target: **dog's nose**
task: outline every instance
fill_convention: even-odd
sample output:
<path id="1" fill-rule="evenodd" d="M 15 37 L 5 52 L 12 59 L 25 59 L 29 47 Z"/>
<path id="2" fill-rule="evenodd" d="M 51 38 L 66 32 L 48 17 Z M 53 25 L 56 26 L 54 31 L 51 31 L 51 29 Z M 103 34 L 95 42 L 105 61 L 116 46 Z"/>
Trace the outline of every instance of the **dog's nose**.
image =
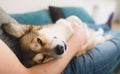
<path id="1" fill-rule="evenodd" d="M 60 55 L 64 53 L 64 47 L 62 45 L 58 45 L 55 47 L 55 51 L 57 55 Z"/>

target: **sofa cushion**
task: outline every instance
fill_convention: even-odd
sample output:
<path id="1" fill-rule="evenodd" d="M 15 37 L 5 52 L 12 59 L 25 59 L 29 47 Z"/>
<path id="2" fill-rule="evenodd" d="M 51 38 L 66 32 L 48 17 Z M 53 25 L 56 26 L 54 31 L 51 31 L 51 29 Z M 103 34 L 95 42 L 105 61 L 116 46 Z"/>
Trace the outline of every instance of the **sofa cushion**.
<path id="1" fill-rule="evenodd" d="M 110 30 L 109 26 L 106 24 L 91 24 L 87 23 L 88 27 L 89 27 L 95 30 L 98 30 L 98 28 L 101 28 L 106 32 Z"/>
<path id="2" fill-rule="evenodd" d="M 36 25 L 41 24 L 47 24 L 52 23 L 51 19 L 47 11 L 45 10 L 41 10 L 37 11 L 31 12 L 20 14 L 9 14 L 20 23 L 23 24 L 32 24 Z"/>
<path id="3" fill-rule="evenodd" d="M 49 10 L 51 14 L 54 14 L 52 16 L 53 21 L 57 21 L 58 20 L 58 18 L 66 18 L 72 15 L 75 15 L 78 16 L 83 22 L 86 22 L 86 23 L 94 23 L 94 21 L 92 18 L 82 7 L 61 7 L 61 8 L 60 7 L 54 7 L 54 6 L 51 6 L 49 7 Z M 55 15 L 57 18 L 54 17 Z M 61 16 L 62 15 L 62 16 Z M 54 17 L 54 18 L 53 17 Z"/>

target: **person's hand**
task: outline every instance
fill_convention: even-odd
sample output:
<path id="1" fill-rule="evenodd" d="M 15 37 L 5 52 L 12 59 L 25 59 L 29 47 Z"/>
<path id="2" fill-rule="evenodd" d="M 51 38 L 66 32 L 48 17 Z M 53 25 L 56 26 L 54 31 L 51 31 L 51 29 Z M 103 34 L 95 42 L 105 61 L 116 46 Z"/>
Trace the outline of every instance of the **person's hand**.
<path id="1" fill-rule="evenodd" d="M 68 42 L 70 47 L 75 47 L 74 50 L 76 50 L 76 52 L 80 50 L 80 49 L 87 41 L 87 36 L 85 30 L 82 28 L 83 27 L 78 24 L 72 24 L 74 31 L 73 36 L 71 38 Z M 72 46 L 70 46 L 70 45 L 71 45 Z"/>

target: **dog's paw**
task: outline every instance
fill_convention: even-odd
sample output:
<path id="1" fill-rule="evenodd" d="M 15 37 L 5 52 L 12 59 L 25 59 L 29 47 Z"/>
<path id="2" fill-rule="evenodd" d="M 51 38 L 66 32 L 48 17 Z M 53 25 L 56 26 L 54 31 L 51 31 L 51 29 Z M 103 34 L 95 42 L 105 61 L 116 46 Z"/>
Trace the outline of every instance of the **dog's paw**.
<path id="1" fill-rule="evenodd" d="M 101 28 L 98 29 L 98 34 L 101 35 L 105 34 L 104 33 L 104 30 Z"/>
<path id="2" fill-rule="evenodd" d="M 32 60 L 33 62 L 38 63 L 42 63 L 43 58 L 44 58 L 43 54 L 39 54 L 41 53 L 37 54 L 36 54 L 34 58 Z"/>
<path id="3" fill-rule="evenodd" d="M 66 17 L 66 20 L 72 23 L 75 23 L 82 24 L 82 22 L 77 16 L 73 15 L 71 17 L 70 15 L 67 19 Z"/>
<path id="4" fill-rule="evenodd" d="M 68 26 L 72 24 L 72 23 L 64 19 L 60 19 L 55 23 L 58 24 L 59 24 L 63 26 L 64 25 L 68 25 Z"/>
<path id="5" fill-rule="evenodd" d="M 73 34 L 74 31 L 72 27 L 72 23 L 68 21 L 65 19 L 60 19 L 55 23 L 58 24 L 60 26 L 61 26 L 68 30 L 69 33 Z"/>

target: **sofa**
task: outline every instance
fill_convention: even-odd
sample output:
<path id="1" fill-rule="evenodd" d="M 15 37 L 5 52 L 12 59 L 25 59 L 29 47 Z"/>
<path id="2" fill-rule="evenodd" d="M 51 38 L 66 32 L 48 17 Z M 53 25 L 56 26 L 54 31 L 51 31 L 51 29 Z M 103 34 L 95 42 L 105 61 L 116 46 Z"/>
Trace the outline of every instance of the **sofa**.
<path id="1" fill-rule="evenodd" d="M 83 22 L 87 23 L 89 27 L 95 30 L 96 30 L 100 27 L 104 29 L 106 35 L 107 34 L 111 34 L 116 37 L 119 37 L 120 35 L 118 31 L 111 30 L 109 26 L 108 27 L 109 23 L 105 24 L 107 23 L 105 22 L 106 23 L 96 24 L 94 20 L 87 12 L 84 8 L 80 7 L 61 7 L 49 6 L 47 11 L 47 9 L 45 9 L 32 12 L 25 13 L 19 14 L 8 14 L 17 21 L 22 24 L 29 24 L 40 25 L 54 23 L 59 19 L 62 18 L 67 18 L 68 16 L 75 15 L 79 17 Z"/>
<path id="2" fill-rule="evenodd" d="M 12 21 L 17 22 L 21 24 L 30 24 L 39 25 L 50 24 L 56 22 L 58 19 L 63 18 L 67 18 L 68 16 L 75 15 L 79 17 L 83 22 L 87 23 L 88 26 L 93 29 L 96 30 L 101 27 L 105 32 L 105 34 L 111 34 L 115 37 L 119 37 L 118 38 L 120 37 L 120 32 L 115 31 L 111 30 L 109 26 L 108 25 L 104 23 L 100 24 L 96 24 L 92 17 L 88 14 L 84 8 L 80 7 L 61 7 L 49 6 L 48 9 L 46 9 L 30 12 L 18 14 L 7 14 L 1 7 L 0 10 L 0 27 L 2 23 L 12 22 L 14 22 Z M 0 38 L 4 41 L 5 41 L 7 45 L 11 48 L 14 48 L 13 50 L 20 60 L 22 62 L 21 56 L 20 52 L 22 51 L 16 51 L 15 49 L 19 49 L 19 40 L 12 37 L 6 34 L 5 35 L 3 31 L 0 31 L 1 32 L 0 34 Z M 13 42 L 12 44 L 14 45 L 11 45 L 11 43 L 12 41 Z M 16 44 L 13 44 L 14 43 Z"/>

